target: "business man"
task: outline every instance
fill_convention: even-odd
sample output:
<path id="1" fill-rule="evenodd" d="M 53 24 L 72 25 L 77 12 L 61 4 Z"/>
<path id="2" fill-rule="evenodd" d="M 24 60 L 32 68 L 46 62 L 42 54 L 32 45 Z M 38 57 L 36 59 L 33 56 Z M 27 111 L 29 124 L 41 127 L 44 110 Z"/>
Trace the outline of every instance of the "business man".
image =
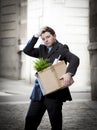
<path id="1" fill-rule="evenodd" d="M 61 78 L 65 79 L 64 80 L 64 85 L 68 86 L 71 85 L 72 76 L 74 76 L 77 70 L 77 68 L 79 64 L 79 58 L 75 55 L 70 52 L 68 46 L 60 43 L 58 41 L 56 38 L 56 34 L 54 30 L 52 28 L 48 27 L 44 27 L 39 33 L 34 35 L 32 38 L 27 44 L 23 51 L 24 51 L 24 53 L 32 57 L 41 58 L 48 58 L 50 63 L 53 63 L 56 57 L 57 59 L 59 55 L 61 55 L 60 60 L 64 60 L 67 64 L 67 61 L 69 64 L 67 68 L 67 70 Z M 47 110 L 49 117 L 51 125 L 51 130 L 62 130 L 62 106 L 63 102 L 70 101 L 72 100 L 72 98 L 68 87 L 64 89 L 54 92 L 45 96 L 43 96 L 39 85 L 37 80 L 36 79 L 34 89 L 31 96 L 31 101 L 29 109 L 26 117 L 25 124 L 25 130 L 37 130 L 38 127 L 45 112 Z M 39 37 L 41 37 L 42 40 L 44 44 L 42 44 L 37 48 L 34 47 Z"/>

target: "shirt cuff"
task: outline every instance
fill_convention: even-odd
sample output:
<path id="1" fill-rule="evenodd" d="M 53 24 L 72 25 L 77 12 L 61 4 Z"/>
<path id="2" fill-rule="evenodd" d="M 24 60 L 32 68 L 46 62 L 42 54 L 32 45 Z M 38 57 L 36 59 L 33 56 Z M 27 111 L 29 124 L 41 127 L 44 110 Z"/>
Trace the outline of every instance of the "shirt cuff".
<path id="1" fill-rule="evenodd" d="M 39 38 L 39 35 L 38 34 L 34 34 L 34 37 Z"/>
<path id="2" fill-rule="evenodd" d="M 68 72 L 71 76 L 72 78 L 73 74 L 72 73 Z"/>

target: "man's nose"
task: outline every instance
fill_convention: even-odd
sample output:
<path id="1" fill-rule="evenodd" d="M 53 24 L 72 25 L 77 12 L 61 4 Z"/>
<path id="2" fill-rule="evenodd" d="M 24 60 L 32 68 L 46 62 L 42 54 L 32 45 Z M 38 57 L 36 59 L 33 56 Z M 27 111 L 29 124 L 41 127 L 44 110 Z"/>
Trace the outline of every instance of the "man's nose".
<path id="1" fill-rule="evenodd" d="M 48 42 L 48 39 L 45 39 L 45 42 Z"/>

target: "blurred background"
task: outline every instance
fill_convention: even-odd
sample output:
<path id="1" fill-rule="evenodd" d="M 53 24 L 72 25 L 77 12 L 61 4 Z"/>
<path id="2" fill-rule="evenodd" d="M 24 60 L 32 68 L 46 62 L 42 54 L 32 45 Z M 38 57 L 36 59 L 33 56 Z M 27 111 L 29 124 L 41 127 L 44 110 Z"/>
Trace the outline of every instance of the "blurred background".
<path id="1" fill-rule="evenodd" d="M 63 104 L 63 129 L 72 130 L 97 130 L 97 0 L 0 0 L 0 130 L 23 130 L 25 121 L 26 114 L 28 109 L 30 100 L 29 98 L 32 91 L 34 80 L 34 74 L 35 72 L 33 68 L 33 62 L 34 58 L 25 55 L 22 51 L 25 46 L 30 38 L 36 33 L 40 30 L 40 28 L 44 26 L 48 26 L 52 27 L 55 31 L 57 35 L 57 40 L 63 44 L 67 44 L 72 52 L 77 55 L 80 59 L 80 65 L 76 74 L 74 77 L 75 82 L 70 88 L 73 99 L 73 102 L 67 102 Z M 49 118 L 46 111 L 38 130 L 50 130 L 50 125 Z M 38 46 L 42 42 L 40 38 L 36 46 Z"/>
<path id="2" fill-rule="evenodd" d="M 27 42 L 33 35 L 34 34 L 38 32 L 41 27 L 45 26 L 49 26 L 53 28 L 56 32 L 57 36 L 57 39 L 63 44 L 67 44 L 72 52 L 77 55 L 80 59 L 80 65 L 77 72 L 75 78 L 74 76 L 75 81 L 74 85 L 71 86 L 71 91 L 84 92 L 82 93 L 86 92 L 90 94 L 90 99 L 92 93 L 92 98 L 93 100 L 97 100 L 97 83 L 96 79 L 97 73 L 97 35 L 97 1 L 95 0 L 0 0 L 0 76 L 1 78 L 5 78 L 13 80 L 24 80 L 32 84 L 34 79 L 33 60 L 35 60 L 31 57 L 25 55 L 22 51 Z M 37 46 L 42 42 L 41 39 L 40 39 L 36 46 Z"/>

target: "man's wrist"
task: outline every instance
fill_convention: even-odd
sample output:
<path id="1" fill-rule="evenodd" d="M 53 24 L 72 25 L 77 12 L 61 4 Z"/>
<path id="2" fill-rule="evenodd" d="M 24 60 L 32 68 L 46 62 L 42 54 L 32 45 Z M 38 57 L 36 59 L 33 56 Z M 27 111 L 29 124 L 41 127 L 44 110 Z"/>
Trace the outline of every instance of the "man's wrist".
<path id="1" fill-rule="evenodd" d="M 70 72 L 67 73 L 72 77 L 74 75 Z"/>

